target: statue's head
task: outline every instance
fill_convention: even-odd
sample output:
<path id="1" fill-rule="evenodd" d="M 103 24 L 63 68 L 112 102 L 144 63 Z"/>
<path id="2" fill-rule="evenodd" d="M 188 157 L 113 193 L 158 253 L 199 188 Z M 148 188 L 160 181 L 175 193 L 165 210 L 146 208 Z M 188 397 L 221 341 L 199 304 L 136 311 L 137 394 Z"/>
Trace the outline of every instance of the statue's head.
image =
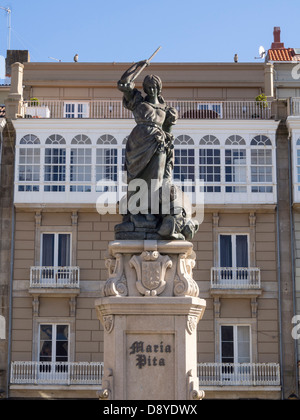
<path id="1" fill-rule="evenodd" d="M 154 87 L 156 88 L 158 97 L 160 101 L 163 101 L 163 99 L 160 94 L 162 89 L 162 83 L 160 78 L 156 75 L 147 75 L 144 79 L 143 84 L 143 88 L 145 92 L 148 96 L 149 93 L 149 90 Z"/>

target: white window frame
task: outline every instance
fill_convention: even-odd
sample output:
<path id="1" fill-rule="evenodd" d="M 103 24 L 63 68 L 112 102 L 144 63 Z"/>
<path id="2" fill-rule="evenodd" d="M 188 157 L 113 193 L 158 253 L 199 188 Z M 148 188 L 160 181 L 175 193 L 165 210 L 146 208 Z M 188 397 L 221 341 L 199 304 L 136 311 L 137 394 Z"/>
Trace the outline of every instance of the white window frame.
<path id="1" fill-rule="evenodd" d="M 196 182 L 199 178 L 197 160 L 197 152 L 195 148 L 195 143 L 192 137 L 186 134 L 182 134 L 177 136 L 174 141 L 174 162 L 173 177 L 174 183 L 178 185 L 189 197 L 193 203 L 193 193 L 195 193 L 195 188 Z M 190 157 L 194 159 L 192 179 L 187 172 L 187 178 L 183 178 L 183 175 L 180 168 L 184 167 L 189 168 L 190 166 L 189 159 Z M 187 163 L 182 163 L 182 158 L 186 158 L 182 155 L 182 151 L 186 151 L 186 155 Z M 175 167 L 179 167 L 179 177 L 175 177 Z M 193 156 L 189 156 L 189 152 L 191 149 L 193 152 Z M 176 158 L 179 158 L 180 164 L 176 163 Z M 179 151 L 179 156 L 176 157 L 176 151 Z"/>
<path id="2" fill-rule="evenodd" d="M 70 323 L 66 322 L 39 322 L 38 333 L 38 349 L 37 353 L 38 355 L 38 359 L 40 362 L 41 342 L 41 326 L 44 325 L 51 325 L 52 327 L 52 338 L 51 361 L 52 363 L 56 362 L 55 357 L 56 359 L 56 354 L 57 346 L 56 348 L 57 338 L 57 326 L 64 325 L 68 327 L 68 350 L 67 359 L 69 359 L 65 362 L 70 362 L 70 332 L 71 328 L 70 327 Z"/>
<path id="3" fill-rule="evenodd" d="M 93 152 L 91 139 L 85 135 L 81 134 L 74 137 L 71 142 L 70 151 L 70 161 L 69 168 L 70 172 L 69 174 L 70 184 L 69 188 L 71 193 L 78 192 L 91 192 L 93 180 L 92 179 L 92 172 Z M 80 167 L 83 171 L 83 174 L 79 172 Z M 83 180 L 77 179 L 82 176 Z M 74 161 L 72 162 L 72 157 L 74 157 Z M 74 173 L 72 174 L 72 169 L 73 167 Z M 72 175 L 76 179 L 72 179 Z"/>
<path id="4" fill-rule="evenodd" d="M 66 141 L 64 137 L 58 134 L 52 134 L 46 139 L 45 144 L 44 150 L 43 175 L 43 182 L 44 186 L 43 188 L 44 192 L 49 193 L 57 193 L 66 192 L 66 186 L 69 178 L 69 174 L 70 170 L 68 163 L 69 159 L 69 147 L 67 147 Z M 65 162 L 63 163 L 58 162 L 57 165 L 53 161 L 53 150 L 57 149 L 58 151 L 64 150 L 64 156 Z M 64 175 L 64 180 L 52 180 L 54 174 L 53 169 L 56 165 L 58 168 L 64 168 Z M 46 149 L 52 150 L 50 154 L 51 159 L 50 163 L 46 162 Z M 51 169 L 50 174 L 50 181 L 45 179 L 47 175 L 46 170 L 46 166 L 50 166 Z M 60 151 L 57 157 L 62 158 Z M 59 175 L 63 174 L 63 173 L 58 172 L 58 176 Z M 54 186 L 58 190 L 52 189 Z"/>
<path id="5" fill-rule="evenodd" d="M 42 233 L 41 231 L 40 250 L 40 266 L 42 266 L 43 256 L 43 235 L 46 234 L 50 234 L 54 235 L 54 248 L 53 252 L 54 258 L 54 263 L 53 267 L 58 267 L 58 252 L 59 246 L 58 239 L 60 234 L 66 234 L 70 236 L 70 248 L 69 252 L 70 256 L 69 266 L 72 266 L 72 233 L 70 232 L 63 232 L 65 231 L 59 232 L 53 232 L 43 231 Z"/>
<path id="6" fill-rule="evenodd" d="M 200 178 L 202 174 L 200 169 L 204 168 L 203 174 L 206 178 L 211 175 L 215 178 L 215 177 L 219 175 L 219 181 L 211 181 L 203 180 L 204 184 L 204 192 L 208 194 L 212 193 L 217 194 L 222 192 L 222 156 L 220 142 L 216 136 L 210 134 L 202 137 L 199 143 L 199 148 L 196 150 L 198 162 L 196 160 L 195 164 L 198 168 L 199 176 L 199 180 L 204 178 Z M 214 171 L 209 175 L 208 169 L 210 166 Z M 210 164 L 207 162 L 210 157 L 214 161 Z M 212 156 L 208 156 L 208 152 L 210 149 L 212 152 Z M 200 157 L 200 151 L 205 151 L 204 155 Z M 219 164 L 216 164 L 214 160 L 219 158 Z M 201 163 L 200 160 L 201 158 L 205 159 L 205 163 Z M 219 174 L 214 170 L 219 167 Z M 216 151 L 219 151 L 219 156 L 216 156 Z M 206 191 L 211 188 L 214 191 Z M 220 191 L 215 191 L 218 189 Z"/>
<path id="7" fill-rule="evenodd" d="M 95 171 L 96 191 L 101 193 L 105 191 L 118 193 L 117 192 L 120 169 L 119 165 L 120 163 L 120 148 L 117 141 L 115 137 L 109 134 L 104 134 L 99 137 L 96 144 L 95 161 Z M 99 167 L 104 169 L 106 173 L 106 168 L 110 168 L 109 169 L 108 177 L 98 179 L 98 171 Z M 110 164 L 105 163 L 105 151 L 109 151 L 109 159 L 116 159 L 116 163 Z M 102 151 L 102 157 L 103 163 L 99 163 L 98 158 L 100 157 L 98 151 Z"/>
<path id="8" fill-rule="evenodd" d="M 220 119 L 224 118 L 223 117 L 223 104 L 220 102 L 208 102 L 206 103 L 198 103 L 197 106 L 197 110 L 209 110 L 217 113 Z"/>
<path id="9" fill-rule="evenodd" d="M 252 361 L 252 354 L 251 329 L 251 325 L 246 323 L 235 324 L 221 323 L 219 327 L 220 329 L 220 363 L 222 363 L 222 342 L 223 344 L 222 337 L 222 327 L 232 327 L 233 329 L 233 361 L 232 363 L 242 363 L 237 360 L 239 359 L 239 357 L 238 344 L 239 346 L 238 337 L 238 328 L 243 327 L 248 327 L 249 331 L 249 361 L 245 362 L 241 362 L 244 363 L 251 363 Z M 223 362 L 226 363 L 228 362 Z"/>
<path id="10" fill-rule="evenodd" d="M 231 236 L 232 252 L 232 268 L 236 268 L 237 267 L 236 256 L 236 237 L 239 236 L 247 236 L 247 245 L 248 263 L 248 267 L 243 267 L 245 268 L 249 268 L 250 266 L 250 245 L 249 247 L 250 241 L 250 237 L 249 233 L 242 232 L 234 233 L 220 232 L 218 235 L 218 263 L 220 268 L 221 266 L 221 235 L 227 236 Z"/>
<path id="11" fill-rule="evenodd" d="M 253 137 L 250 141 L 250 175 L 251 193 L 256 193 L 260 194 L 273 193 L 273 192 L 274 166 L 273 147 L 271 139 L 268 136 L 260 134 Z M 259 178 L 260 175 L 259 170 L 260 168 L 264 168 L 264 176 L 267 177 L 267 168 L 270 168 L 271 181 L 260 181 Z M 252 157 L 255 158 L 252 152 L 257 152 L 264 151 L 264 155 L 262 156 L 257 155 L 257 160 L 256 164 L 252 163 Z M 255 166 L 258 170 L 256 175 L 257 177 L 257 181 L 252 181 L 252 170 Z M 264 163 L 260 163 L 258 159 L 263 157 L 265 161 Z M 271 163 L 266 163 L 266 158 L 271 158 Z M 271 187 L 272 191 L 263 191 Z M 269 151 L 269 156 L 266 156 L 266 151 Z M 253 144 L 255 140 L 258 144 Z M 256 187 L 257 191 L 253 191 Z"/>
<path id="12" fill-rule="evenodd" d="M 83 101 L 65 101 L 64 104 L 64 118 L 69 119 L 75 119 L 89 118 L 89 111 L 90 113 L 89 106 L 89 102 Z M 67 108 L 69 105 L 74 107 L 74 109 L 68 111 Z M 84 107 L 82 108 L 84 109 L 79 109 L 80 106 Z"/>
<path id="13" fill-rule="evenodd" d="M 32 134 L 27 134 L 20 139 L 18 148 L 16 148 L 17 152 L 16 161 L 17 162 L 16 169 L 16 177 L 18 185 L 18 191 L 21 192 L 39 192 L 40 190 L 41 173 L 40 173 L 42 153 L 41 152 L 41 146 L 40 139 L 36 135 Z M 31 172 L 32 180 L 20 180 L 20 176 L 21 174 L 20 169 L 23 165 L 25 169 L 24 173 L 26 178 L 30 166 L 33 170 L 35 166 L 39 169 L 38 172 L 33 171 Z M 26 161 L 31 157 L 33 161 L 30 164 Z M 35 174 L 38 174 L 38 179 L 36 180 L 33 179 Z M 38 158 L 39 162 L 38 163 L 34 162 L 35 158 Z M 29 150 L 32 151 L 32 155 L 27 154 Z M 24 157 L 24 162 L 20 162 L 23 155 Z M 39 153 L 35 153 L 36 150 Z"/>

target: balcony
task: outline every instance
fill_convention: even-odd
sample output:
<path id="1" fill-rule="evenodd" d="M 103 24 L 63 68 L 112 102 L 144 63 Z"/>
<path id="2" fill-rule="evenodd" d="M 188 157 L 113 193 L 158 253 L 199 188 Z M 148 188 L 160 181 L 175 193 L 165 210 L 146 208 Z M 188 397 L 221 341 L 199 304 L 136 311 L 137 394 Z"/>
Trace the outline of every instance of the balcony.
<path id="1" fill-rule="evenodd" d="M 45 99 L 38 102 L 24 101 L 20 103 L 20 107 L 19 114 L 24 118 L 50 118 L 54 119 L 71 118 L 115 119 L 129 119 L 133 118 L 132 113 L 124 108 L 121 100 L 105 100 L 79 101 L 47 100 Z M 167 101 L 168 105 L 177 108 L 179 119 L 213 119 L 236 120 L 268 119 L 272 118 L 271 103 L 266 103 L 264 107 L 258 101 L 197 101 L 193 100 L 189 101 L 176 100 L 174 101 Z"/>
<path id="2" fill-rule="evenodd" d="M 80 272 L 78 267 L 55 267 L 35 266 L 30 268 L 30 288 L 50 288 L 54 289 L 63 288 L 68 288 L 75 289 L 79 288 Z"/>
<path id="3" fill-rule="evenodd" d="M 198 363 L 198 372 L 197 372 L 200 386 L 280 386 L 280 369 L 279 364 L 275 363 Z"/>
<path id="4" fill-rule="evenodd" d="M 16 385 L 96 385 L 100 387 L 102 383 L 103 369 L 103 362 L 44 362 L 22 361 L 14 361 L 11 365 L 10 383 Z"/>
<path id="5" fill-rule="evenodd" d="M 260 269 L 255 267 L 256 268 L 228 267 L 211 267 L 211 289 L 260 289 L 261 287 Z"/>
<path id="6" fill-rule="evenodd" d="M 55 297 L 65 297 L 69 299 L 69 306 L 70 316 L 75 316 L 76 310 L 76 298 L 80 292 L 80 272 L 79 267 L 56 267 L 52 266 L 48 267 L 44 266 L 35 266 L 30 268 L 30 279 L 29 292 L 33 298 L 33 314 L 38 317 L 39 313 L 39 300 L 40 296 Z"/>

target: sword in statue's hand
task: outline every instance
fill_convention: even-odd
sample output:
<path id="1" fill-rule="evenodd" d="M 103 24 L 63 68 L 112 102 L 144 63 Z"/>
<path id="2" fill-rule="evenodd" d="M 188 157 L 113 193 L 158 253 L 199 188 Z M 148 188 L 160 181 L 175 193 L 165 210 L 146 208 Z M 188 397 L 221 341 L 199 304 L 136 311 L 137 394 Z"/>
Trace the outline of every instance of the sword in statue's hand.
<path id="1" fill-rule="evenodd" d="M 131 80 L 132 83 L 139 75 L 144 69 L 145 67 L 149 65 L 150 62 L 157 53 L 161 48 L 161 47 L 162 46 L 158 47 L 154 53 L 150 56 L 148 60 L 145 61 L 145 63 L 133 77 Z"/>

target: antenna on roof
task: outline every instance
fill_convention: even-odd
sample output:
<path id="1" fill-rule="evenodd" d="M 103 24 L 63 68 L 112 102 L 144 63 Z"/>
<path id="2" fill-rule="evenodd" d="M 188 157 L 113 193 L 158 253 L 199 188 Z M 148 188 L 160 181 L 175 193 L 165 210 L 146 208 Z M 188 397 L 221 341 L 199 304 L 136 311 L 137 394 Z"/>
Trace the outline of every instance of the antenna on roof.
<path id="1" fill-rule="evenodd" d="M 61 60 L 56 58 L 51 57 L 47 57 L 49 58 L 56 61 L 61 62 Z"/>
<path id="2" fill-rule="evenodd" d="M 2 9 L 6 11 L 7 12 L 8 24 L 8 50 L 10 50 L 11 33 L 11 9 L 3 7 L 4 6 L 0 6 L 0 9 Z"/>
<path id="3" fill-rule="evenodd" d="M 259 49 L 259 57 L 253 57 L 256 59 L 263 59 L 265 57 L 266 53 L 265 48 L 262 46 L 260 46 Z"/>

